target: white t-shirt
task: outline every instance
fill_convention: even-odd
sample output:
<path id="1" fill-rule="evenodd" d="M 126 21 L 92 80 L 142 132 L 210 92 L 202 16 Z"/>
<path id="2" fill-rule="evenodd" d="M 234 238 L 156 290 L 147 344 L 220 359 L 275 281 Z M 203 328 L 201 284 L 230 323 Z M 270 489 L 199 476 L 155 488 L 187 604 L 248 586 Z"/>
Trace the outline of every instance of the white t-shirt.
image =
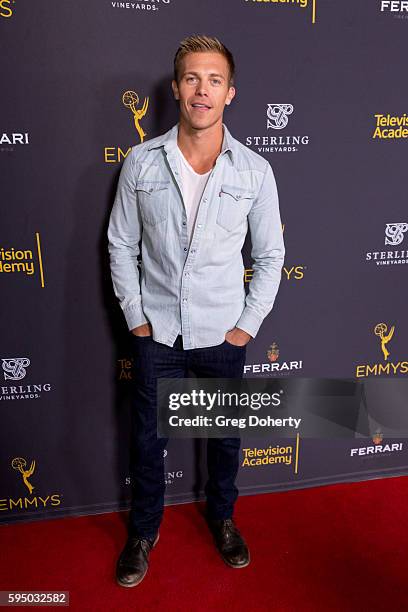
<path id="1" fill-rule="evenodd" d="M 206 174 L 198 174 L 187 161 L 177 145 L 177 149 L 180 163 L 179 164 L 181 175 L 181 188 L 185 205 L 187 217 L 187 226 L 189 241 L 190 243 L 192 235 L 196 217 L 200 200 L 210 173 L 211 173 L 211 168 Z"/>

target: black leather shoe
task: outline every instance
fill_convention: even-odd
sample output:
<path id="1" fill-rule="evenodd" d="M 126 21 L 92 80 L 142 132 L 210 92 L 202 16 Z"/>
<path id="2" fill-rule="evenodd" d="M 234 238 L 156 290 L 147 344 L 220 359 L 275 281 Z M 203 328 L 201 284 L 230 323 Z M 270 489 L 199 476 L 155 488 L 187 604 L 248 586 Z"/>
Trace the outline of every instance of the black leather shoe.
<path id="1" fill-rule="evenodd" d="M 226 564 L 234 568 L 242 568 L 247 566 L 250 561 L 250 556 L 248 548 L 238 529 L 234 523 L 233 518 L 221 520 L 207 519 L 208 524 L 213 535 L 217 548 Z"/>
<path id="2" fill-rule="evenodd" d="M 116 568 L 116 580 L 119 585 L 125 587 L 133 587 L 139 584 L 143 579 L 147 573 L 149 556 L 151 550 L 157 543 L 159 539 L 159 534 L 158 532 L 156 538 L 152 540 L 144 538 L 140 538 L 135 536 L 129 536 L 124 548 L 119 557 Z"/>

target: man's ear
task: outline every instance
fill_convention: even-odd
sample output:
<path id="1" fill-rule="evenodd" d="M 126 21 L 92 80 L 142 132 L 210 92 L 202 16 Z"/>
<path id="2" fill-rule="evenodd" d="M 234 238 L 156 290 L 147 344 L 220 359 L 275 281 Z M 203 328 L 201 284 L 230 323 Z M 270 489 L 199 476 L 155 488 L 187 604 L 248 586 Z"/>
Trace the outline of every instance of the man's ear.
<path id="1" fill-rule="evenodd" d="M 235 95 L 236 91 L 234 87 L 230 87 L 227 96 L 226 101 L 226 105 L 230 105 L 231 102 Z"/>
<path id="2" fill-rule="evenodd" d="M 172 86 L 173 93 L 176 100 L 179 100 L 179 93 L 177 84 L 175 80 L 172 80 L 171 86 Z"/>

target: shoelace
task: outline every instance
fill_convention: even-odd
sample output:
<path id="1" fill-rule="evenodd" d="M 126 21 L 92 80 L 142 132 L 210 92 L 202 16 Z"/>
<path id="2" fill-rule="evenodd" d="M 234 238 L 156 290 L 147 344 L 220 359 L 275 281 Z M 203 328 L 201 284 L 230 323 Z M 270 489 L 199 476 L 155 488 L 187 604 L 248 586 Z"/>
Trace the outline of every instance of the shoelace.
<path id="1" fill-rule="evenodd" d="M 222 532 L 226 539 L 230 539 L 233 535 L 234 536 L 240 535 L 239 534 L 238 530 L 231 519 L 226 519 L 228 520 L 225 520 L 222 526 Z"/>
<path id="2" fill-rule="evenodd" d="M 145 555 L 149 552 L 152 547 L 152 545 L 150 541 L 146 539 L 142 538 L 131 538 L 128 543 L 128 546 L 132 549 L 137 548 L 139 545 Z"/>

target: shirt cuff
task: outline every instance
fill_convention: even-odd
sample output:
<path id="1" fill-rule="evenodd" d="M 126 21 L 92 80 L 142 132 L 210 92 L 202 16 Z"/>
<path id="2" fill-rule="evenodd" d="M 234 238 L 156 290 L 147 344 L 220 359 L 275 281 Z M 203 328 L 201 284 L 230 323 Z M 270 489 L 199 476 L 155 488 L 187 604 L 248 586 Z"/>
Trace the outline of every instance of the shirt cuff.
<path id="1" fill-rule="evenodd" d="M 241 329 L 249 334 L 254 338 L 258 332 L 259 329 L 263 321 L 263 319 L 257 315 L 246 306 L 239 319 L 235 325 L 235 327 Z"/>
<path id="2" fill-rule="evenodd" d="M 125 309 L 123 311 L 129 330 L 131 330 L 148 322 L 143 312 L 141 305 L 137 303 L 137 305 L 132 306 Z"/>

